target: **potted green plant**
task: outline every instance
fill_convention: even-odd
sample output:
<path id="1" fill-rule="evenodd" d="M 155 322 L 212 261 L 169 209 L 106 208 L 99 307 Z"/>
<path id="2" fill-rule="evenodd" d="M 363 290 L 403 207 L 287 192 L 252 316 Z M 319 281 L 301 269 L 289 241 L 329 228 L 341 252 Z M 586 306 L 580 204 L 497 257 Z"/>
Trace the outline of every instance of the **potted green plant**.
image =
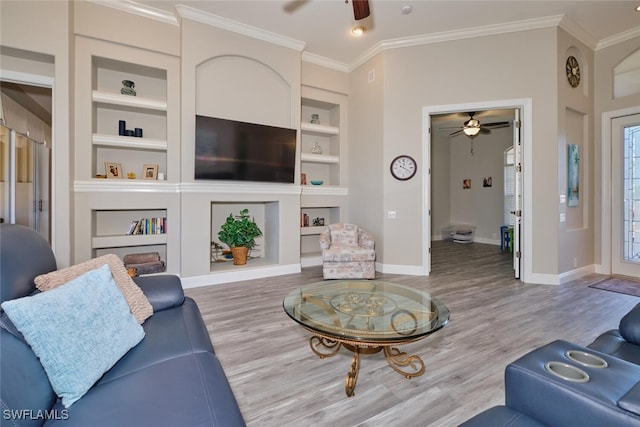
<path id="1" fill-rule="evenodd" d="M 257 225 L 252 217 L 250 217 L 248 209 L 242 209 L 238 216 L 230 213 L 221 227 L 217 237 L 224 243 L 227 244 L 233 253 L 234 265 L 242 265 L 246 264 L 246 260 L 250 249 L 256 246 L 255 238 L 261 236 L 262 232 Z"/>

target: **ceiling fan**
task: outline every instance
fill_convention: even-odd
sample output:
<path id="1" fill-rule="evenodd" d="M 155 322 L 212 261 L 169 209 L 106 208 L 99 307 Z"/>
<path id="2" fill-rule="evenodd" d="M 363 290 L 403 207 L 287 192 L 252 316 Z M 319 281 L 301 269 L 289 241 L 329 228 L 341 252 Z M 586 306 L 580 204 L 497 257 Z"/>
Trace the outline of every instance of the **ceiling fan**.
<path id="1" fill-rule="evenodd" d="M 366 18 L 370 15 L 369 0 L 351 0 L 354 12 L 354 16 L 355 20 L 360 20 Z M 348 0 L 345 0 L 345 3 L 348 3 Z"/>
<path id="2" fill-rule="evenodd" d="M 354 13 L 354 17 L 356 21 L 361 20 L 367 18 L 370 14 L 369 0 L 351 0 L 352 5 Z M 289 13 L 295 12 L 299 7 L 303 6 L 311 0 L 291 0 L 284 5 L 284 10 Z M 350 0 L 345 0 L 346 5 Z"/>
<path id="3" fill-rule="evenodd" d="M 464 122 L 462 127 L 458 130 L 450 134 L 449 136 L 455 136 L 461 133 L 463 133 L 469 137 L 473 138 L 479 134 L 490 134 L 492 129 L 504 128 L 510 126 L 510 122 L 508 121 L 495 122 L 483 124 L 478 120 L 474 118 L 475 112 L 468 112 L 469 119 Z"/>

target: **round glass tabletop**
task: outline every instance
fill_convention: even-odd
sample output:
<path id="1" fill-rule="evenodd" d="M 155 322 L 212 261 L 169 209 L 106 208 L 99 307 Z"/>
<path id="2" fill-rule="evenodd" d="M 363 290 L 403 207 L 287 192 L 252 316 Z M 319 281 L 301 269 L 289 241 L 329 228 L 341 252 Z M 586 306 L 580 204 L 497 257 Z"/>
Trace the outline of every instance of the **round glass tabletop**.
<path id="1" fill-rule="evenodd" d="M 397 284 L 373 280 L 333 280 L 314 283 L 300 287 L 288 294 L 283 303 L 285 312 L 294 320 L 311 331 L 330 338 L 382 345 L 414 341 L 442 328 L 449 321 L 449 310 L 443 303 L 420 290 Z"/>

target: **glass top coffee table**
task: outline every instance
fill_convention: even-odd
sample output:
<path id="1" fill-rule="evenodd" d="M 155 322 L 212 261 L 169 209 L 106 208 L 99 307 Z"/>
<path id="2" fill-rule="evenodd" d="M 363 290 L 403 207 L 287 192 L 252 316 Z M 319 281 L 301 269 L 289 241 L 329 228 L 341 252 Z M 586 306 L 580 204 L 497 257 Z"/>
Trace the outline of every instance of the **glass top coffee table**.
<path id="1" fill-rule="evenodd" d="M 374 280 L 334 280 L 313 283 L 296 289 L 286 296 L 283 304 L 285 312 L 294 320 L 313 334 L 309 342 L 312 351 L 321 358 L 334 356 L 342 346 L 353 352 L 352 363 L 345 379 L 345 389 L 347 396 L 353 396 L 356 385 L 359 369 L 359 355 L 383 351 L 388 364 L 407 379 L 424 374 L 425 364 L 418 355 L 408 355 L 394 346 L 419 340 L 442 328 L 449 321 L 449 311 L 443 303 L 424 292 L 407 286 Z"/>

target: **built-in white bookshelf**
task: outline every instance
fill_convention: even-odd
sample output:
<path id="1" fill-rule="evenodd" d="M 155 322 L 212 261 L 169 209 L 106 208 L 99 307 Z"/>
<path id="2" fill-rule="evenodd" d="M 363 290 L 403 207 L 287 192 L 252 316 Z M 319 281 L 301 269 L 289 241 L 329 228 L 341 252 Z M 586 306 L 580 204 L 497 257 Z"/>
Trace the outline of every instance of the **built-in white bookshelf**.
<path id="1" fill-rule="evenodd" d="M 330 224 L 340 222 L 346 210 L 347 180 L 345 162 L 347 141 L 346 96 L 312 87 L 303 86 L 301 104 L 301 152 L 300 157 L 301 167 L 306 183 L 302 182 L 300 243 L 301 266 L 321 265 L 322 261 L 319 240 L 320 233 Z M 322 181 L 322 185 L 313 185 L 311 181 Z M 321 219 L 322 225 L 314 223 L 314 219 Z"/>
<path id="2" fill-rule="evenodd" d="M 180 177 L 180 61 L 178 57 L 162 53 L 83 36 L 75 36 L 75 115 L 74 184 L 76 217 L 75 226 L 75 260 L 80 261 L 107 253 L 114 253 L 121 257 L 131 253 L 158 252 L 170 272 L 180 272 L 180 218 L 178 184 Z M 158 233 L 127 234 L 132 223 L 143 218 L 162 218 L 167 228 Z M 134 82 L 135 95 L 122 93 L 125 79 Z M 124 121 L 124 130 L 132 131 L 134 135 L 128 135 L 120 130 L 120 121 Z M 117 168 L 117 174 L 108 174 L 112 165 Z M 136 127 L 142 130 L 142 136 L 135 136 Z"/>

